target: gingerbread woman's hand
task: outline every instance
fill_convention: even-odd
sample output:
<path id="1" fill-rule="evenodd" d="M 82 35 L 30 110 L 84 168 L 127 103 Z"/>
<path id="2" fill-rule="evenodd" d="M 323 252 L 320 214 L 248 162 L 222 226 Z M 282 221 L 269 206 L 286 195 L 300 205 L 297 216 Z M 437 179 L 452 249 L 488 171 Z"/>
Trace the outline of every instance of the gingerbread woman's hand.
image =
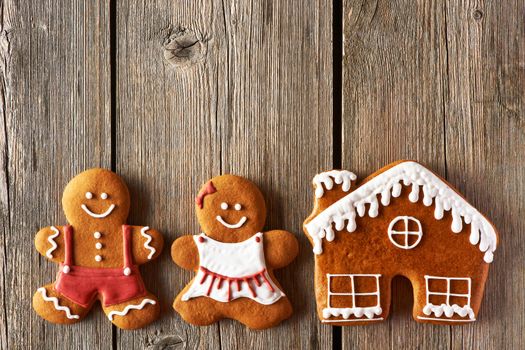
<path id="1" fill-rule="evenodd" d="M 172 245 L 171 250 L 171 255 L 174 262 L 181 267 L 188 270 L 196 271 L 199 267 L 199 256 L 198 249 L 194 241 L 193 235 L 185 235 L 175 240 Z"/>
<path id="2" fill-rule="evenodd" d="M 264 244 L 265 260 L 268 267 L 274 269 L 278 269 L 286 266 L 292 262 L 296 257 L 299 250 L 298 241 L 292 233 L 282 230 L 273 230 L 264 233 Z"/>
<path id="3" fill-rule="evenodd" d="M 41 229 L 35 236 L 35 246 L 38 252 L 45 257 L 52 261 L 59 263 L 63 261 L 65 252 L 64 245 L 64 235 L 63 226 L 50 226 Z"/>
<path id="4" fill-rule="evenodd" d="M 146 226 L 134 226 L 128 225 L 131 229 L 132 245 L 133 262 L 138 265 L 146 263 L 158 257 L 162 251 L 164 242 L 162 235 L 157 231 Z"/>

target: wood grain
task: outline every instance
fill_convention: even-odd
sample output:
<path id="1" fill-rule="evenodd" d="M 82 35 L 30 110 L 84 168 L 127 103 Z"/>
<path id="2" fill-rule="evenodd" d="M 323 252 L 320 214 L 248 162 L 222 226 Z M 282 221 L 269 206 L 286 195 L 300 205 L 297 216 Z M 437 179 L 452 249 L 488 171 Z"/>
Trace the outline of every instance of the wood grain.
<path id="1" fill-rule="evenodd" d="M 201 184 L 214 175 L 230 172 L 249 177 L 259 185 L 266 194 L 270 214 L 268 229 L 283 228 L 293 231 L 301 241 L 301 255 L 295 264 L 277 273 L 296 308 L 295 317 L 276 328 L 262 332 L 249 331 L 231 320 L 209 327 L 195 327 L 187 324 L 170 308 L 173 298 L 193 276 L 174 265 L 166 252 L 158 265 L 145 268 L 152 276 L 145 278 L 163 300 L 163 315 L 160 321 L 139 332 L 117 332 L 117 348 L 149 347 L 154 348 L 169 338 L 189 348 L 235 348 L 239 347 L 312 348 L 331 344 L 331 329 L 319 326 L 314 313 L 311 251 L 300 232 L 302 217 L 309 210 L 311 193 L 309 181 L 303 181 L 320 169 L 330 167 L 331 159 L 331 10 L 296 2 L 287 5 L 253 2 L 242 4 L 234 2 L 193 2 L 167 3 L 158 1 L 138 6 L 128 3 L 119 3 L 117 9 L 118 26 L 117 117 L 117 169 L 130 183 L 135 200 L 131 220 L 154 226 L 165 233 L 166 241 L 170 243 L 179 235 L 199 232 L 193 208 L 193 199 Z"/>
<path id="2" fill-rule="evenodd" d="M 84 322 L 67 327 L 50 324 L 36 315 L 31 306 L 31 299 L 37 288 L 54 280 L 58 266 L 45 260 L 37 252 L 32 241 L 38 229 L 51 224 L 63 224 L 65 220 L 60 203 L 62 190 L 70 178 L 85 168 L 110 165 L 110 124 L 109 113 L 110 99 L 108 8 L 97 3 L 62 1 L 6 1 L 1 4 L 0 50 L 2 115 L 1 148 L 1 197 L 3 236 L 2 284 L 1 349 L 49 348 L 106 349 L 111 338 L 111 324 L 100 310 L 95 310 Z"/>

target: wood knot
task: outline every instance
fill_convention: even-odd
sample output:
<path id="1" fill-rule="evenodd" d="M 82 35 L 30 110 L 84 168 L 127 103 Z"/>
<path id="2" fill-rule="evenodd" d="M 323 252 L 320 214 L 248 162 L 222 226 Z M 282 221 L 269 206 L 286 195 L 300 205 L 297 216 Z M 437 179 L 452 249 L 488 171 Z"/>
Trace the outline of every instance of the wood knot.
<path id="1" fill-rule="evenodd" d="M 183 68 L 190 67 L 204 60 L 207 50 L 205 42 L 206 41 L 199 37 L 192 31 L 185 29 L 178 29 L 174 31 L 169 31 L 163 42 L 163 55 L 167 62 L 178 68 Z"/>
<path id="2" fill-rule="evenodd" d="M 145 348 L 149 350 L 159 350 L 176 349 L 180 349 L 184 348 L 185 344 L 183 340 L 180 336 L 176 335 L 164 335 L 164 336 L 159 333 L 155 335 L 154 339 L 149 339 L 146 341 Z"/>
<path id="3" fill-rule="evenodd" d="M 473 19 L 477 21 L 481 20 L 483 17 L 483 12 L 481 10 L 477 9 L 473 11 L 472 14 Z"/>

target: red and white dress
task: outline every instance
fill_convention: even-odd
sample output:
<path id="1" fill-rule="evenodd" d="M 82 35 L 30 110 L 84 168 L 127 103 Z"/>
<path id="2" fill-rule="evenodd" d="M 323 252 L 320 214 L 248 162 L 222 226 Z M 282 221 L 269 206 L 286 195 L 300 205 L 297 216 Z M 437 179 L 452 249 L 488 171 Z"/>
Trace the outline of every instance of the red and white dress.
<path id="1" fill-rule="evenodd" d="M 273 304 L 285 295 L 272 281 L 266 268 L 263 245 L 263 233 L 258 233 L 243 242 L 233 243 L 225 243 L 214 240 L 203 233 L 193 237 L 198 248 L 200 265 L 198 272 L 190 288 L 182 297 L 183 301 L 202 296 L 206 296 L 221 302 L 226 302 L 243 297 L 252 299 L 263 305 Z"/>

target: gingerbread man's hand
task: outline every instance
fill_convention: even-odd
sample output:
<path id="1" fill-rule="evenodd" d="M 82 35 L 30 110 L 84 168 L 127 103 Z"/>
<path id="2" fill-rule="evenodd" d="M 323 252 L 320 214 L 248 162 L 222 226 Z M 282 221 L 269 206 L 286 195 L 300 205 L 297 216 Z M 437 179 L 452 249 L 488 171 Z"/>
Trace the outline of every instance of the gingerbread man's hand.
<path id="1" fill-rule="evenodd" d="M 296 257 L 299 250 L 298 241 L 292 233 L 282 230 L 273 230 L 264 233 L 264 242 L 265 260 L 268 267 L 274 269 L 278 269 L 286 266 L 292 262 Z"/>
<path id="2" fill-rule="evenodd" d="M 63 261 L 65 252 L 64 247 L 64 235 L 63 226 L 50 226 L 41 229 L 35 236 L 35 246 L 38 252 L 45 257 L 52 261 L 59 263 Z"/>
<path id="3" fill-rule="evenodd" d="M 197 247 L 194 241 L 193 235 L 185 235 L 175 240 L 172 245 L 171 250 L 171 255 L 174 262 L 181 267 L 187 270 L 197 271 L 199 267 L 199 255 Z"/>
<path id="4" fill-rule="evenodd" d="M 138 265 L 146 263 L 158 257 L 162 251 L 164 242 L 162 235 L 157 231 L 146 226 L 135 226 L 127 225 L 131 228 L 133 262 Z"/>

